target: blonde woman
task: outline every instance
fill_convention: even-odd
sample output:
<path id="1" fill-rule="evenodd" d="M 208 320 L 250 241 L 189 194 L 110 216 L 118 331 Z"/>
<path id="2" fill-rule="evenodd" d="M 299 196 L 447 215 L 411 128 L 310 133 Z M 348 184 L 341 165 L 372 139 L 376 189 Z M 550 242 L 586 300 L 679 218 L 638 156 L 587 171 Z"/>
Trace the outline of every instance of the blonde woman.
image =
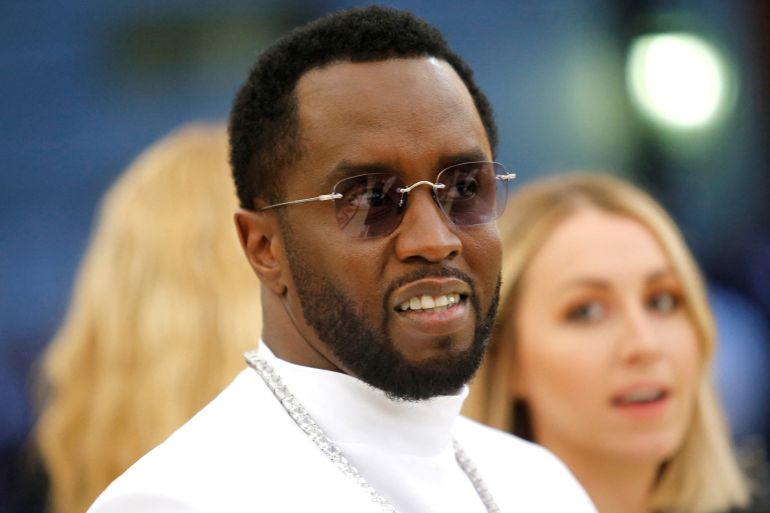
<path id="1" fill-rule="evenodd" d="M 660 206 L 648 195 L 620 179 L 598 174 L 561 175 L 525 186 L 511 199 L 500 225 L 504 247 L 501 304 L 491 350 L 476 382 L 465 411 L 471 416 L 544 445 L 563 460 L 587 490 L 600 513 L 716 513 L 747 505 L 748 491 L 733 454 L 723 416 L 712 387 L 710 366 L 715 347 L 714 324 L 699 271 L 677 228 Z"/>
<path id="2" fill-rule="evenodd" d="M 141 154 L 106 195 L 89 247 L 80 267 L 69 312 L 44 357 L 42 371 L 48 394 L 37 425 L 37 440 L 51 484 L 51 501 L 55 513 L 82 513 L 109 482 L 188 419 L 218 393 L 244 366 L 242 352 L 257 345 L 261 321 L 258 281 L 243 258 L 231 219 L 237 205 L 227 162 L 228 150 L 224 125 L 191 125 L 179 129 Z"/>

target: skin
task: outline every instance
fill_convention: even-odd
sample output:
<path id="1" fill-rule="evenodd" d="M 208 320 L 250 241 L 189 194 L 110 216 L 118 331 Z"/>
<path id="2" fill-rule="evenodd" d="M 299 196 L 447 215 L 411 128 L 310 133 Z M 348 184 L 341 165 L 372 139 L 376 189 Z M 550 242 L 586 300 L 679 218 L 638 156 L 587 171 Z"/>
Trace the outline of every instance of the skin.
<path id="1" fill-rule="evenodd" d="M 417 365 L 471 350 L 477 322 L 493 306 L 501 258 L 500 237 L 494 224 L 460 228 L 450 224 L 433 200 L 429 187 L 420 186 L 410 193 L 403 221 L 390 236 L 371 239 L 351 239 L 337 227 L 331 202 L 316 202 L 259 212 L 239 211 L 235 220 L 247 258 L 263 283 L 264 340 L 278 357 L 302 365 L 355 374 L 330 348 L 328 333 L 318 333 L 306 319 L 290 264 L 299 261 L 310 275 L 321 276 L 354 305 L 356 315 L 368 322 L 369 328 L 387 332 L 396 352 L 408 363 Z M 296 86 L 300 132 L 304 150 L 298 162 L 286 173 L 286 200 L 312 197 L 329 193 L 339 178 L 382 170 L 400 175 L 406 184 L 435 179 L 437 172 L 456 162 L 493 159 L 484 128 L 466 87 L 448 63 L 431 58 L 415 58 L 366 63 L 339 62 L 304 74 Z M 400 313 L 394 310 L 404 299 L 420 293 L 435 294 L 447 289 L 458 289 L 467 295 L 450 314 Z"/>
<path id="2" fill-rule="evenodd" d="M 584 206 L 558 226 L 534 255 L 524 274 L 516 317 L 517 343 L 511 393 L 526 401 L 531 411 L 535 440 L 556 453 L 568 466 L 591 495 L 600 512 L 649 511 L 647 497 L 660 464 L 680 448 L 692 415 L 695 397 L 699 352 L 695 328 L 682 305 L 683 290 L 668 258 L 650 231 L 637 221 Z M 665 397 L 648 403 L 624 404 L 617 400 L 640 386 L 665 389 Z"/>

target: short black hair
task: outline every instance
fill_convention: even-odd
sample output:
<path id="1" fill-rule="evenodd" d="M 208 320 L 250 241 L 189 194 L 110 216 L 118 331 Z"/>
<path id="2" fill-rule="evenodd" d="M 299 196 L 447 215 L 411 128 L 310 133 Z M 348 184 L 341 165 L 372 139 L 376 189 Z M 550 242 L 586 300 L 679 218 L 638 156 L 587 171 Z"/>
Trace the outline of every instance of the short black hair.
<path id="1" fill-rule="evenodd" d="M 497 132 L 490 103 L 474 81 L 472 71 L 464 61 L 450 49 L 439 31 L 411 13 L 381 6 L 371 6 L 336 12 L 295 29 L 263 51 L 234 100 L 229 122 L 230 158 L 237 193 L 241 207 L 253 210 L 253 200 L 257 197 L 267 202 L 282 201 L 283 182 L 278 175 L 301 156 L 302 150 L 298 129 L 297 106 L 295 91 L 298 80 L 307 72 L 334 62 L 373 62 L 396 58 L 428 56 L 444 60 L 452 66 L 469 90 L 484 126 L 493 152 L 497 143 Z"/>

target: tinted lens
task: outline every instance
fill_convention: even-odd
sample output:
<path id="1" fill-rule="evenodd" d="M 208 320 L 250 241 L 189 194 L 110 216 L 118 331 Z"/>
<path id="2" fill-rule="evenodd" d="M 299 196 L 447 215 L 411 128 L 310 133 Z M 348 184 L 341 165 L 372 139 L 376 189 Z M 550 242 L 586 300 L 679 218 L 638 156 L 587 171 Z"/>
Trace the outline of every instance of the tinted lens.
<path id="1" fill-rule="evenodd" d="M 503 175 L 507 173 L 502 165 L 494 162 L 472 162 L 452 166 L 443 170 L 437 177 L 437 182 L 445 185 L 445 188 L 436 190 L 436 194 L 440 205 L 449 219 L 457 225 L 468 226 L 487 223 L 495 220 L 501 215 L 504 209 L 508 193 L 508 181 L 496 179 L 498 175 Z"/>
<path id="2" fill-rule="evenodd" d="M 343 232 L 352 237 L 361 238 L 384 236 L 392 232 L 399 224 L 404 210 L 398 207 L 402 194 L 397 192 L 398 188 L 404 187 L 403 182 L 396 176 L 389 174 L 366 174 L 343 179 L 335 185 L 334 192 L 342 194 L 342 198 L 335 200 L 335 208 L 338 225 Z"/>

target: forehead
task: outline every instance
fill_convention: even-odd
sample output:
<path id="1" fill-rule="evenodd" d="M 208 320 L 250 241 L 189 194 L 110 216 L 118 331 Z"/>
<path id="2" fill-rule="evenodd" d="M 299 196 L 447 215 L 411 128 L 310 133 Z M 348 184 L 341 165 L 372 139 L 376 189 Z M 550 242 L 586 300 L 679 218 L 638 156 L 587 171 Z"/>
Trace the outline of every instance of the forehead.
<path id="1" fill-rule="evenodd" d="M 448 154 L 476 151 L 491 160 L 491 151 L 483 125 L 467 88 L 452 67 L 444 61 L 426 57 L 361 63 L 339 62 L 307 72 L 299 81 L 296 90 L 300 136 L 306 159 L 311 161 L 315 169 L 329 171 L 341 162 L 366 164 L 375 163 L 391 166 L 408 174 L 417 162 L 422 170 L 431 159 L 437 163 Z"/>
<path id="2" fill-rule="evenodd" d="M 605 212 L 592 207 L 582 207 L 558 224 L 530 261 L 530 274 L 539 280 L 557 283 L 584 278 L 616 281 L 647 279 L 650 274 L 671 268 L 671 260 L 649 227 L 639 221 L 626 216 Z"/>

